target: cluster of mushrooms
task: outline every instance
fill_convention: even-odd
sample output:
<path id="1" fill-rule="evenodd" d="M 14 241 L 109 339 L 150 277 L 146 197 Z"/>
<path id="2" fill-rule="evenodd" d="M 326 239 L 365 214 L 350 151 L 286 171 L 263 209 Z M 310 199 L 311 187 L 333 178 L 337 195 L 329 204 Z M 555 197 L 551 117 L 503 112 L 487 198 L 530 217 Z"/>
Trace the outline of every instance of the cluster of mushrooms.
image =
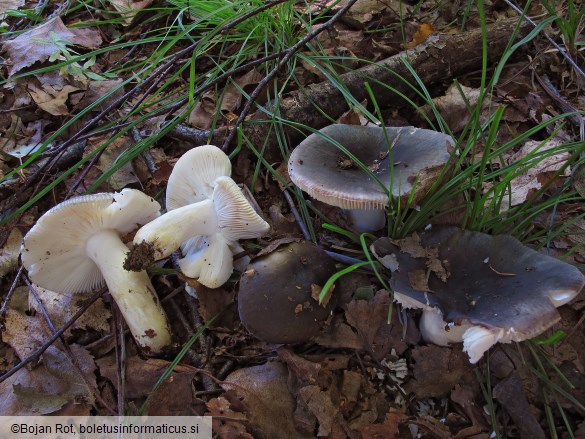
<path id="1" fill-rule="evenodd" d="M 66 201 L 46 212 L 24 238 L 22 261 L 33 282 L 47 289 L 72 293 L 92 290 L 106 284 L 122 313 L 138 345 L 151 354 L 160 352 L 171 343 L 170 327 L 145 268 L 180 249 L 183 257 L 177 263 L 184 274 L 213 289 L 226 282 L 234 270 L 233 256 L 243 250 L 237 241 L 261 237 L 269 231 L 269 225 L 260 217 L 231 178 L 231 161 L 219 148 L 207 144 L 188 151 L 177 162 L 168 181 L 165 214 L 160 215 L 160 206 L 154 199 L 135 189 L 77 197 Z M 555 308 L 575 298 L 585 283 L 585 279 L 577 268 L 532 250 L 508 236 L 496 237 L 449 227 L 423 233 L 420 244 L 424 254 L 413 254 L 388 238 L 381 238 L 372 244 L 372 253 L 392 272 L 390 283 L 396 300 L 407 308 L 422 308 L 421 332 L 427 341 L 443 345 L 462 341 L 472 363 L 477 362 L 488 348 L 497 342 L 519 341 L 539 335 L 561 318 Z M 287 166 L 292 182 L 315 199 L 345 209 L 355 232 L 374 231 L 384 227 L 390 197 L 414 204 L 435 183 L 454 152 L 454 140 L 445 134 L 412 127 L 388 128 L 334 124 L 310 135 L 292 152 Z M 241 276 L 238 305 L 241 321 L 252 334 L 270 343 L 296 343 L 311 340 L 318 334 L 335 305 L 335 299 L 322 306 L 315 298 L 314 286 L 322 286 L 337 268 L 324 251 L 312 243 L 302 242 L 288 245 L 255 259 Z M 124 236 L 137 228 L 131 252 L 124 242 Z M 412 283 L 412 274 L 424 273 L 424 283 Z"/>
<path id="2" fill-rule="evenodd" d="M 21 252 L 22 262 L 34 283 L 50 290 L 70 293 L 91 291 L 106 284 L 112 297 L 120 309 L 137 344 L 149 353 L 158 353 L 171 344 L 170 327 L 155 290 L 144 268 L 156 260 L 163 259 L 181 247 L 184 256 L 178 263 L 185 276 L 198 278 L 201 283 L 212 288 L 220 286 L 227 281 L 233 270 L 233 254 L 242 251 L 237 240 L 261 237 L 269 230 L 269 225 L 258 215 L 231 177 L 231 164 L 228 157 L 218 147 L 206 145 L 188 151 L 178 160 L 169 179 L 166 196 L 167 213 L 160 215 L 160 204 L 139 190 L 125 189 L 118 193 L 103 193 L 72 198 L 54 207 L 43 215 L 25 237 Z M 122 238 L 142 225 L 135 236 L 131 260 L 127 261 L 129 250 Z"/>

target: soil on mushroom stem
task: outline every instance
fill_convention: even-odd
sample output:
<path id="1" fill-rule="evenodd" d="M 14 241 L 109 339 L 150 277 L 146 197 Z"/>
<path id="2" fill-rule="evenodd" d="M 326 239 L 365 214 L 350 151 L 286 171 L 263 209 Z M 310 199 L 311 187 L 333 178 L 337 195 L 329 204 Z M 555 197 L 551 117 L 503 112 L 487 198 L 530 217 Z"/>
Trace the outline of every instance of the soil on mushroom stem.
<path id="1" fill-rule="evenodd" d="M 126 259 L 124 263 L 124 269 L 130 271 L 139 271 L 143 270 L 151 265 L 155 262 L 155 251 L 154 244 L 146 242 L 143 242 L 139 244 L 134 246 L 128 254 Z"/>

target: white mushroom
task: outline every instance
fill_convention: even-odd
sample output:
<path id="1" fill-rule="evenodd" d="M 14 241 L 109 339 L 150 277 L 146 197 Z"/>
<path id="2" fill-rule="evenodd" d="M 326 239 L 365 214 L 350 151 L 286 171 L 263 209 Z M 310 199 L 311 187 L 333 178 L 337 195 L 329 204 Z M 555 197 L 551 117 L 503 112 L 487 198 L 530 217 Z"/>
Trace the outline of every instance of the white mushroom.
<path id="1" fill-rule="evenodd" d="M 54 207 L 41 217 L 25 237 L 21 252 L 22 261 L 34 283 L 48 289 L 70 293 L 91 291 L 106 284 L 111 295 L 120 309 L 136 341 L 140 346 L 153 353 L 159 352 L 171 342 L 169 324 L 155 291 L 145 271 L 131 272 L 124 269 L 123 264 L 129 250 L 119 237 L 159 216 L 160 205 L 153 199 L 140 191 L 132 189 L 125 189 L 118 193 L 102 193 L 72 198 Z"/>
<path id="2" fill-rule="evenodd" d="M 174 209 L 142 227 L 135 236 L 134 242 L 138 249 L 146 250 L 154 261 L 167 257 L 189 239 L 197 238 L 189 244 L 197 250 L 182 262 L 182 267 L 188 276 L 199 277 L 199 282 L 211 288 L 218 287 L 227 281 L 233 270 L 233 256 L 231 248 L 235 248 L 239 239 L 247 239 L 260 237 L 268 231 L 269 225 L 256 213 L 235 182 L 227 176 L 222 176 L 215 179 L 211 198 Z"/>

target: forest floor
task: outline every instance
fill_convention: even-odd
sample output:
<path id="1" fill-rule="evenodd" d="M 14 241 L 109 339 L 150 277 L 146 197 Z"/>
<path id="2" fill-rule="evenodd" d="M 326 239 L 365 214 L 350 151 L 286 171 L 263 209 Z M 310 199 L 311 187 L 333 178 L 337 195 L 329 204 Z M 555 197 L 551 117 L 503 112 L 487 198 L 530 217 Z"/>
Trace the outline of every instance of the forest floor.
<path id="1" fill-rule="evenodd" d="M 418 328 L 422 311 L 392 304 L 391 273 L 368 251 L 378 238 L 389 237 L 396 246 L 437 226 L 455 226 L 492 235 L 511 234 L 530 248 L 584 269 L 585 181 L 583 174 L 585 87 L 583 44 L 585 8 L 571 1 L 533 2 L 527 10 L 536 27 L 507 2 L 372 1 L 266 2 L 111 0 L 101 2 L 9 0 L 0 6 L 3 22 L 0 109 L 1 314 L 0 371 L 0 415 L 117 415 L 213 416 L 214 438 L 264 438 L 585 438 L 585 297 L 583 292 L 563 307 L 546 309 L 555 321 L 530 341 L 496 344 L 473 365 L 459 343 L 445 347 L 423 342 Z M 271 229 L 263 238 L 242 240 L 233 275 L 222 287 L 210 289 L 179 272 L 176 254 L 148 268 L 152 281 L 171 323 L 173 345 L 162 355 L 146 355 L 133 342 L 107 290 L 70 294 L 50 291 L 32 283 L 19 258 L 23 237 L 44 213 L 62 201 L 90 193 L 140 189 L 164 205 L 167 182 L 177 160 L 189 149 L 206 144 L 216 144 L 230 156 L 233 180 L 247 188 Z M 310 198 L 291 182 L 286 166 L 291 150 L 311 133 L 335 122 L 353 125 L 415 126 L 445 132 L 454 138 L 451 159 L 420 196 L 390 205 L 387 228 L 362 235 L 354 233 L 344 211 Z M 337 256 L 335 271 L 347 270 L 336 282 L 328 319 L 308 341 L 272 344 L 258 339 L 242 324 L 238 310 L 240 285 L 257 270 L 240 263 L 307 239 Z M 275 312 L 259 316 L 276 328 L 287 320 Z M 309 296 L 289 317 L 320 304 Z M 359 168 L 342 153 L 336 168 Z M 507 270 L 494 270 L 499 277 L 515 276 Z"/>

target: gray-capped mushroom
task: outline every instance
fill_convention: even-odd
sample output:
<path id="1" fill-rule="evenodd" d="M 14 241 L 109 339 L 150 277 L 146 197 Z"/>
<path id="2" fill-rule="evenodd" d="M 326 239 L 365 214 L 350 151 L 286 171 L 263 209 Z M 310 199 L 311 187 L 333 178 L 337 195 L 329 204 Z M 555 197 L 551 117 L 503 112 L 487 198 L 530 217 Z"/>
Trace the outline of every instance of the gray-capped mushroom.
<path id="1" fill-rule="evenodd" d="M 120 237 L 159 216 L 160 205 L 153 199 L 140 191 L 132 189 L 125 189 L 118 193 L 102 193 L 72 198 L 54 207 L 43 215 L 25 236 L 21 252 L 22 262 L 33 282 L 47 289 L 70 293 L 91 291 L 106 284 L 112 297 L 118 306 L 136 342 L 147 351 L 156 354 L 171 343 L 170 329 L 166 316 L 146 271 L 131 272 L 124 269 L 123 264 L 129 250 Z"/>
<path id="2" fill-rule="evenodd" d="M 238 309 L 241 321 L 248 330 L 259 339 L 272 343 L 299 343 L 308 341 L 319 335 L 331 313 L 334 303 L 331 299 L 327 305 L 320 305 L 315 297 L 331 275 L 335 274 L 335 265 L 332 259 L 321 249 L 311 242 L 298 242 L 279 247 L 274 251 L 253 260 L 241 277 L 238 298 Z"/>
<path id="3" fill-rule="evenodd" d="M 389 196 L 406 200 L 415 188 L 413 203 L 424 196 L 450 158 L 454 147 L 454 141 L 450 136 L 434 131 L 412 127 L 382 127 L 335 124 L 326 127 L 310 135 L 293 150 L 288 163 L 288 170 L 292 181 L 310 196 L 327 204 L 347 209 L 356 231 L 372 231 L 382 228 L 385 222 L 385 209 L 389 204 Z M 369 174 L 341 151 L 335 142 L 344 147 L 369 169 L 376 179 Z"/>
<path id="4" fill-rule="evenodd" d="M 484 233 L 463 230 L 453 227 L 435 227 L 420 235 L 420 241 L 416 236 L 392 242 L 389 238 L 380 238 L 372 244 L 371 249 L 378 259 L 393 272 L 390 281 L 396 300 L 406 308 L 422 308 L 421 333 L 426 340 L 441 345 L 462 341 L 472 363 L 476 363 L 491 346 L 498 342 L 521 341 L 535 337 L 561 319 L 556 309 L 576 296 L 584 285 L 585 279 L 576 267 L 531 249 L 509 235 L 492 236 Z"/>

